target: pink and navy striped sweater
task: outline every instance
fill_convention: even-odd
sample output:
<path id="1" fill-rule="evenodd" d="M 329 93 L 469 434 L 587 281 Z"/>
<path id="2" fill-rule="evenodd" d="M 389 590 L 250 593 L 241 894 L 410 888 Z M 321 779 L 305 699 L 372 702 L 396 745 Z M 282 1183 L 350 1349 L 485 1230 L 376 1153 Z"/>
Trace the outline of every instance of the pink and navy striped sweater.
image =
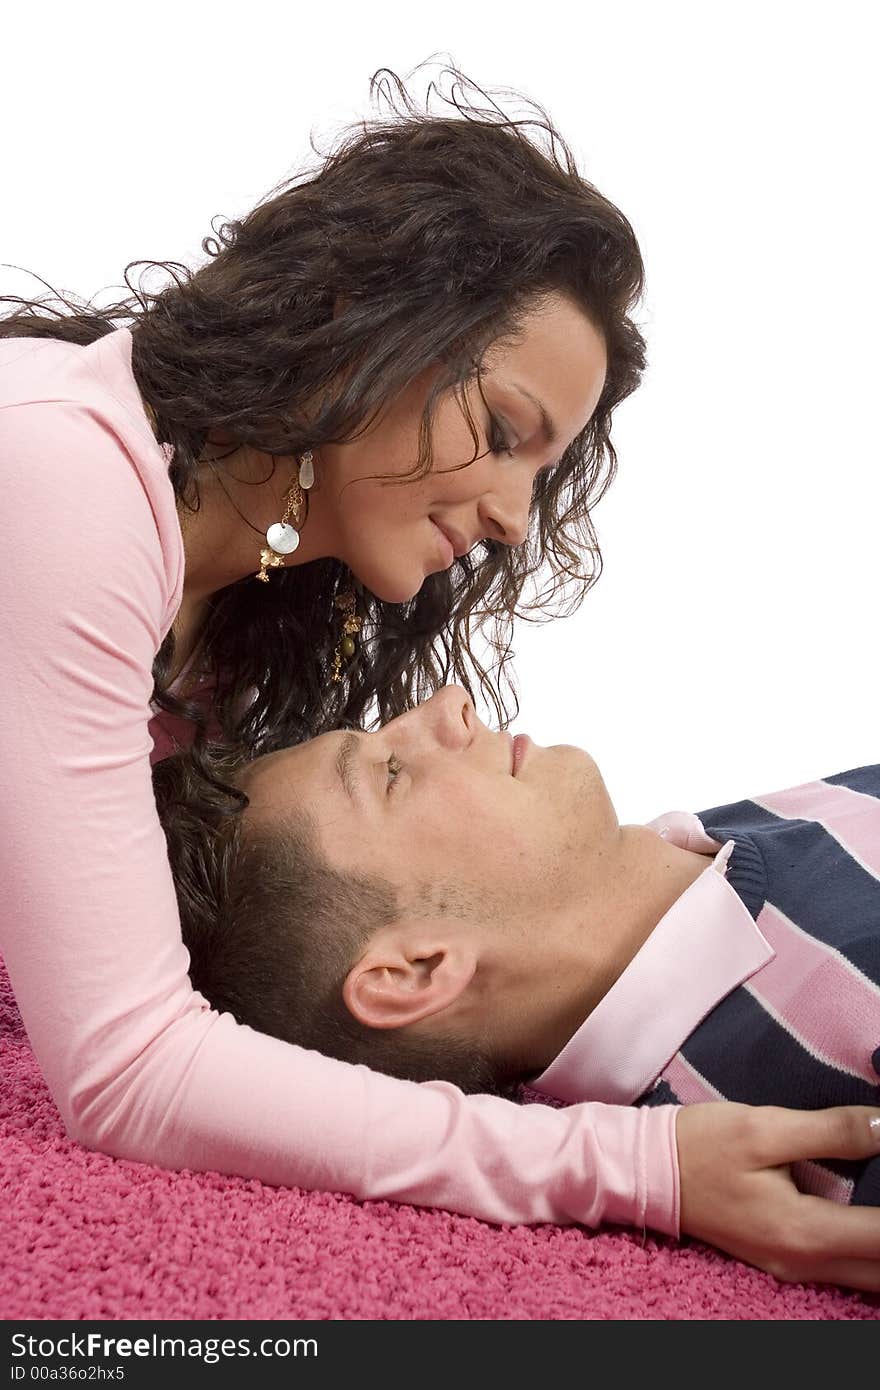
<path id="1" fill-rule="evenodd" d="M 664 917 L 625 971 L 534 1087 L 569 1101 L 590 1099 L 650 1106 L 719 1100 L 810 1109 L 843 1104 L 877 1105 L 880 1100 L 880 764 L 851 770 L 787 790 L 712 808 L 693 817 L 674 812 L 650 823 L 659 833 L 694 852 L 717 852 L 715 860 Z M 794 1175 L 802 1189 L 847 1202 L 880 1206 L 880 1160 L 865 1163 L 833 1162 L 795 1165 Z"/>

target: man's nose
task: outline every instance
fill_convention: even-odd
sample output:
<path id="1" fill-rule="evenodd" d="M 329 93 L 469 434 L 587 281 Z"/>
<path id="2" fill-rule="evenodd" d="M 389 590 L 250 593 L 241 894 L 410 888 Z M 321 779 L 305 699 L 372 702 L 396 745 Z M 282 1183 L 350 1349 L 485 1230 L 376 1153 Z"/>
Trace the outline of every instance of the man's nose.
<path id="1" fill-rule="evenodd" d="M 430 749 L 440 747 L 456 750 L 470 745 L 479 722 L 471 699 L 461 686 L 447 685 L 417 707 L 393 721 L 397 738 L 406 737 L 414 748 Z"/>
<path id="2" fill-rule="evenodd" d="M 456 748 L 466 746 L 471 742 L 477 720 L 473 705 L 466 691 L 459 685 L 448 685 L 436 693 L 428 703 L 432 706 L 429 716 L 434 727 L 438 741 L 445 746 Z"/>

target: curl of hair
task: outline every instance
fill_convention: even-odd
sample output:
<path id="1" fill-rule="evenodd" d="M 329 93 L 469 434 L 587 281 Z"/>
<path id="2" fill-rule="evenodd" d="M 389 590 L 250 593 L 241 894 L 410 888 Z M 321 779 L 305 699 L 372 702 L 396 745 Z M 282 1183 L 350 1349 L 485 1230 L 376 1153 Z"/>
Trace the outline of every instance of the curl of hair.
<path id="1" fill-rule="evenodd" d="M 517 335 L 525 315 L 551 293 L 568 295 L 603 335 L 608 361 L 605 385 L 593 417 L 551 471 L 537 474 L 528 539 L 516 549 L 485 540 L 443 573 L 429 575 L 412 601 L 393 605 L 361 591 L 362 630 L 358 650 L 339 685 L 328 679 L 339 629 L 334 599 L 351 577 L 335 558 L 273 571 L 269 586 L 242 579 L 213 595 L 200 644 L 216 681 L 214 712 L 226 742 L 240 742 L 256 755 L 345 725 L 371 727 L 408 709 L 452 679 L 484 699 L 502 728 L 517 714 L 516 691 L 507 673 L 514 619 L 537 621 L 575 610 L 602 568 L 590 513 L 617 470 L 610 430 L 613 411 L 638 385 L 645 366 L 645 342 L 630 313 L 643 291 L 643 263 L 633 228 L 621 211 L 578 173 L 572 153 L 540 105 L 516 119 L 453 67 L 449 98 L 431 82 L 424 110 L 418 109 L 400 78 L 385 68 L 373 75 L 369 94 L 386 99 L 390 113 L 350 126 L 318 165 L 284 181 L 246 215 L 225 222 L 201 245 L 209 260 L 193 272 L 177 262 L 130 262 L 125 278 L 133 296 L 107 308 L 82 307 L 58 295 L 67 312 L 7 295 L 22 307 L 0 319 L 0 336 L 42 336 L 84 345 L 124 324 L 132 330 L 132 370 L 141 395 L 157 415 L 159 441 L 174 446 L 169 474 L 180 508 L 199 509 L 198 470 L 209 430 L 225 430 L 236 444 L 286 456 L 355 438 L 418 373 L 439 367 L 420 425 L 418 457 L 402 484 L 431 470 L 431 426 L 440 393 L 478 379 L 488 347 Z M 154 699 L 159 708 L 194 721 L 196 766 L 209 745 L 204 707 L 168 693 L 175 639 L 170 632 L 153 662 Z M 127 272 L 143 263 L 167 269 L 171 281 L 155 293 L 133 288 Z M 452 115 L 431 112 L 431 92 L 456 110 Z M 477 453 L 479 437 L 466 400 L 461 398 Z M 465 102 L 464 87 L 473 88 L 486 105 Z M 478 634 L 489 644 L 486 660 L 474 650 Z"/>

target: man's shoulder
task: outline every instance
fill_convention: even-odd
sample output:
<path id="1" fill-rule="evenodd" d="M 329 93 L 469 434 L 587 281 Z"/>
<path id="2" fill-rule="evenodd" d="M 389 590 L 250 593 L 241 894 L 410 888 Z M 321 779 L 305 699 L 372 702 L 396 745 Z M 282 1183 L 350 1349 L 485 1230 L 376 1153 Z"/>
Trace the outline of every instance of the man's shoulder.
<path id="1" fill-rule="evenodd" d="M 855 768 L 828 776 L 822 779 L 827 785 L 844 787 L 851 791 L 880 800 L 880 764 L 873 764 Z"/>

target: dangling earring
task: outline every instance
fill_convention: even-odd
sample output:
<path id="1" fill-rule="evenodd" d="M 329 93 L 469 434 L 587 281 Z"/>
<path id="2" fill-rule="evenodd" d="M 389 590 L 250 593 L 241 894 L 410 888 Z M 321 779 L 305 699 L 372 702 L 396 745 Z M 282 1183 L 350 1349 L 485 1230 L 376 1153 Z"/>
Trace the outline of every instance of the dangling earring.
<path id="1" fill-rule="evenodd" d="M 299 467 L 298 475 L 285 495 L 285 508 L 280 522 L 273 523 L 266 532 L 267 546 L 260 551 L 261 569 L 254 577 L 264 582 L 269 582 L 268 569 L 282 566 L 286 555 L 291 554 L 298 547 L 300 539 L 299 529 L 302 524 L 301 510 L 304 502 L 304 492 L 311 488 L 314 482 L 313 453 L 310 449 L 303 454 Z"/>
<path id="2" fill-rule="evenodd" d="M 356 615 L 356 597 L 352 588 L 348 588 L 335 598 L 334 606 L 340 609 L 344 615 L 341 636 L 335 652 L 331 680 L 337 683 L 341 680 L 341 668 L 343 657 L 349 659 L 354 655 L 356 648 L 354 637 L 361 627 L 363 619 Z"/>

